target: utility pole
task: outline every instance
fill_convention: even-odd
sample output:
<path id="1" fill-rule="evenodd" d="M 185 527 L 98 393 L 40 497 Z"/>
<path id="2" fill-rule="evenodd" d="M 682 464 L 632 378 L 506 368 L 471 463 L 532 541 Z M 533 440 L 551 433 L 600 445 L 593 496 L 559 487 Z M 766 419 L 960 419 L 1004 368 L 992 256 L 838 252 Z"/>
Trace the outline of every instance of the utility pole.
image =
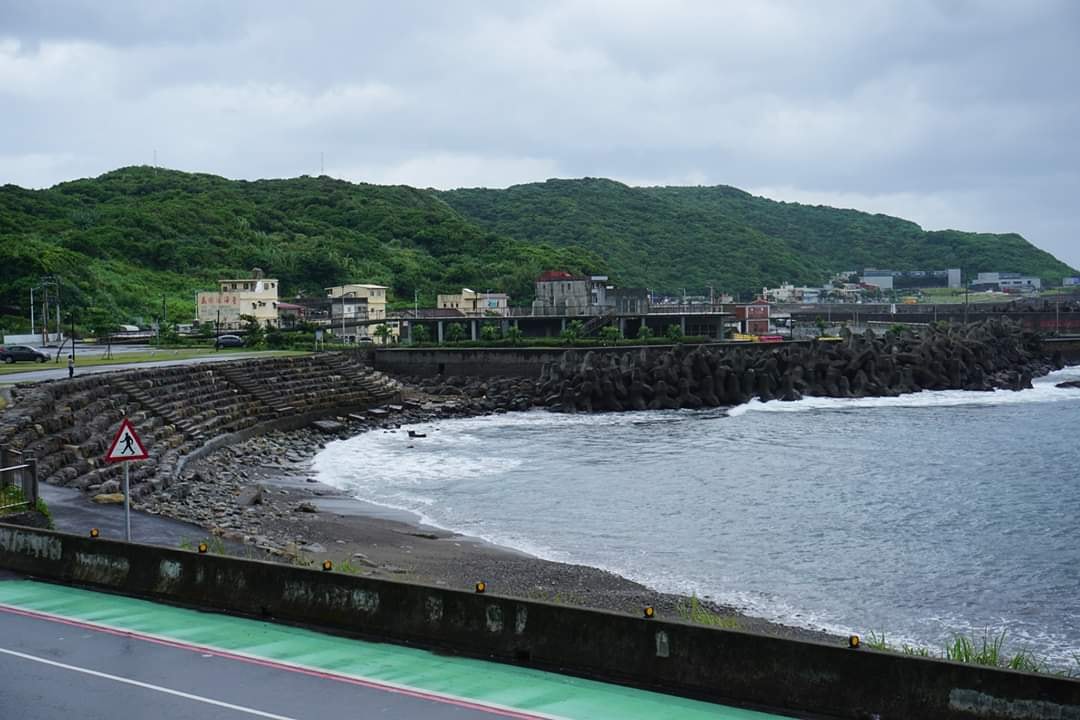
<path id="1" fill-rule="evenodd" d="M 42 311 L 43 327 L 42 345 L 48 345 L 48 286 L 46 282 L 46 278 L 42 277 L 42 297 L 43 307 Z"/>
<path id="2" fill-rule="evenodd" d="M 30 309 L 31 331 L 31 335 L 35 335 L 36 325 L 35 321 L 34 294 L 35 289 L 32 285 L 30 288 Z"/>
<path id="3" fill-rule="evenodd" d="M 964 325 L 966 326 L 968 324 L 969 300 L 969 296 L 970 282 L 969 280 L 965 282 L 964 289 L 965 289 L 964 298 Z"/>
<path id="4" fill-rule="evenodd" d="M 342 286 L 341 299 L 342 299 L 341 310 L 342 319 L 341 326 L 341 341 L 343 345 L 345 342 L 345 293 L 344 286 Z"/>

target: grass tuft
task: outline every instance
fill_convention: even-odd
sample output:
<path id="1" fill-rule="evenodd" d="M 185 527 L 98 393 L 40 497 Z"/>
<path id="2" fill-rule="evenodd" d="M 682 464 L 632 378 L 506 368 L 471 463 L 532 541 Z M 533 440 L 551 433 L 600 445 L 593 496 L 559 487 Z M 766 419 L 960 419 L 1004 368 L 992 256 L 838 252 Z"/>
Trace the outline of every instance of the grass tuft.
<path id="1" fill-rule="evenodd" d="M 702 604 L 696 595 L 692 595 L 688 600 L 680 600 L 676 607 L 680 619 L 691 623 L 728 629 L 736 629 L 740 626 L 736 617 L 718 613 Z"/>

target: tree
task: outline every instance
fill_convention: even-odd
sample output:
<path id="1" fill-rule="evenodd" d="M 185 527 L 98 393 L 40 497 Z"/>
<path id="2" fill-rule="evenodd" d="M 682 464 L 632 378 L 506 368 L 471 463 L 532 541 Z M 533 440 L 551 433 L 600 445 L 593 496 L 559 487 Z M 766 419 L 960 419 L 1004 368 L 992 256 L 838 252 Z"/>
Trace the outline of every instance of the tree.
<path id="1" fill-rule="evenodd" d="M 572 320 L 560 334 L 560 338 L 567 343 L 573 343 L 579 340 L 582 335 L 584 326 L 581 320 Z"/>
<path id="2" fill-rule="evenodd" d="M 524 334 L 522 330 L 516 325 L 513 325 L 507 329 L 506 337 L 512 345 L 517 345 L 522 341 Z"/>
<path id="3" fill-rule="evenodd" d="M 645 341 L 653 337 L 653 331 L 643 322 L 639 328 L 636 336 L 638 340 Z"/>
<path id="4" fill-rule="evenodd" d="M 431 340 L 431 336 L 428 326 L 417 324 L 414 320 L 411 327 L 412 337 L 412 342 L 415 344 L 420 344 L 428 342 Z"/>
<path id="5" fill-rule="evenodd" d="M 666 338 L 673 342 L 680 342 L 683 338 L 683 333 L 680 325 L 676 324 L 672 324 L 667 327 L 665 334 Z"/>
<path id="6" fill-rule="evenodd" d="M 452 323 L 447 327 L 446 336 L 447 342 L 459 342 L 465 340 L 465 329 L 463 325 L 459 323 Z"/>
<path id="7" fill-rule="evenodd" d="M 245 327 L 246 333 L 245 344 L 249 347 L 255 348 L 260 347 L 264 344 L 265 336 L 263 327 L 255 317 L 251 315 L 241 315 L 240 319 L 246 323 Z"/>
<path id="8" fill-rule="evenodd" d="M 611 325 L 606 325 L 600 329 L 599 336 L 605 345 L 614 345 L 623 337 L 618 327 Z"/>
<path id="9" fill-rule="evenodd" d="M 389 339 L 392 335 L 392 331 L 388 325 L 383 323 L 376 326 L 374 330 L 374 335 L 380 340 L 381 344 L 386 345 L 389 343 Z"/>
<path id="10" fill-rule="evenodd" d="M 498 340 L 501 335 L 500 329 L 492 323 L 484 323 L 481 328 L 480 336 L 483 341 L 488 342 L 492 342 Z"/>

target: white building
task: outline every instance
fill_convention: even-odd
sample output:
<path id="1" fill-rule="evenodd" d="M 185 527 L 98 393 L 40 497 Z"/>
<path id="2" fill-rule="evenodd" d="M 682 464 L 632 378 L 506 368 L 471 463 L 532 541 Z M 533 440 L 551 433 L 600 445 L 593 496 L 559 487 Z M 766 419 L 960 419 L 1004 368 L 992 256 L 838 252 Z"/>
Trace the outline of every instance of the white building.
<path id="1" fill-rule="evenodd" d="M 439 294 L 437 298 L 437 308 L 442 309 L 456 309 L 469 316 L 493 316 L 504 317 L 509 314 L 509 296 L 504 293 L 478 292 L 464 287 L 459 294 Z"/>
<path id="2" fill-rule="evenodd" d="M 223 330 L 241 329 L 246 323 L 241 316 L 253 316 L 261 325 L 268 326 L 276 325 L 278 321 L 278 279 L 260 277 L 262 272 L 256 269 L 253 278 L 219 280 L 219 289 L 215 292 L 199 292 L 196 297 L 198 322 L 213 324 Z"/>

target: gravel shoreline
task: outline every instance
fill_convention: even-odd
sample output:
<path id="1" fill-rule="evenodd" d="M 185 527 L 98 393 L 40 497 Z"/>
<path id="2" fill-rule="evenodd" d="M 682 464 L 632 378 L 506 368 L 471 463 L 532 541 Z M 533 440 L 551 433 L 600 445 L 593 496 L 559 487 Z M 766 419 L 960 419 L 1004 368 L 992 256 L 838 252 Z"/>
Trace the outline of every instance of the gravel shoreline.
<path id="1" fill-rule="evenodd" d="M 587 566 L 549 561 L 474 538 L 423 525 L 413 515 L 357 500 L 344 491 L 317 482 L 310 467 L 313 458 L 328 442 L 371 431 L 403 432 L 402 425 L 492 413 L 490 404 L 459 397 L 441 398 L 415 394 L 403 403 L 360 415 L 326 421 L 295 431 L 273 431 L 218 450 L 187 465 L 180 479 L 163 491 L 143 498 L 135 506 L 146 512 L 193 523 L 233 546 L 242 542 L 250 556 L 315 567 L 329 558 L 337 570 L 379 578 L 404 580 L 467 590 L 482 580 L 493 593 L 556 603 L 634 613 L 651 604 L 662 618 L 687 619 L 691 598 L 660 592 L 610 572 Z M 753 617 L 703 598 L 700 604 L 713 621 L 730 628 L 780 636 L 839 643 L 843 640 L 825 632 L 789 626 Z"/>

